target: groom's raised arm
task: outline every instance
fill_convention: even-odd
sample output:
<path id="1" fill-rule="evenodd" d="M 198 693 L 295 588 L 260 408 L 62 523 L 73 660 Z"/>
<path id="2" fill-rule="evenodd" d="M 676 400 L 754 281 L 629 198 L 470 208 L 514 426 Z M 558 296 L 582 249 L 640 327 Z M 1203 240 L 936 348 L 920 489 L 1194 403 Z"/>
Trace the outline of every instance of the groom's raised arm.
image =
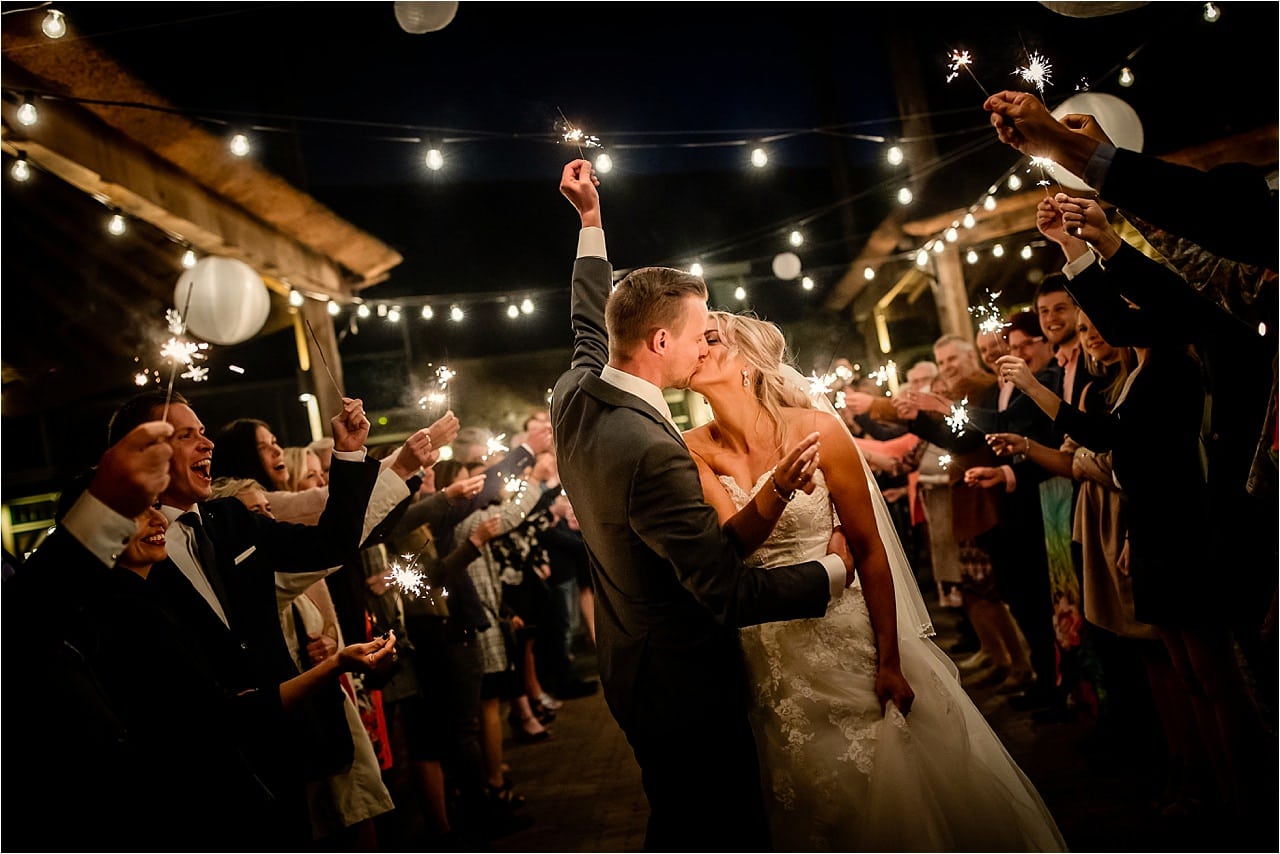
<path id="1" fill-rule="evenodd" d="M 591 368 L 598 374 L 608 360 L 608 343 L 605 322 L 605 305 L 612 283 L 612 270 L 607 258 L 597 187 L 599 182 L 590 163 L 580 158 L 565 165 L 560 186 L 561 193 L 571 202 L 579 214 L 582 226 L 574 268 L 571 295 L 571 321 L 575 341 L 571 368 Z"/>

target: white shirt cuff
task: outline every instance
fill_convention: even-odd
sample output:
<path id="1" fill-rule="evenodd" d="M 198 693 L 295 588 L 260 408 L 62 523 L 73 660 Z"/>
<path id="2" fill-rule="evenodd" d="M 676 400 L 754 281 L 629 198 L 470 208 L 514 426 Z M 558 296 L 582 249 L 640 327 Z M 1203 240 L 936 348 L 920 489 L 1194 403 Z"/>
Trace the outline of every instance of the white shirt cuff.
<path id="1" fill-rule="evenodd" d="M 60 525 L 107 567 L 113 567 L 124 548 L 138 531 L 137 522 L 118 513 L 86 490 L 64 516 Z"/>
<path id="2" fill-rule="evenodd" d="M 347 461 L 356 462 L 362 462 L 366 460 L 367 453 L 365 447 L 355 451 L 340 451 L 336 449 L 333 452 L 334 458 Z"/>
<path id="3" fill-rule="evenodd" d="M 838 555 L 828 554 L 819 560 L 828 573 L 830 584 L 830 592 L 832 600 L 840 598 L 846 586 L 847 574 L 843 560 Z"/>
<path id="4" fill-rule="evenodd" d="M 602 228 L 588 225 L 580 230 L 577 254 L 576 258 L 593 257 L 607 260 L 607 254 L 604 233 Z"/>
<path id="5" fill-rule="evenodd" d="M 1065 264 L 1062 271 L 1069 281 L 1086 271 L 1096 260 L 1092 251 L 1086 251 L 1085 253 L 1073 260 Z"/>
<path id="6" fill-rule="evenodd" d="M 1006 478 L 1005 486 L 1007 494 L 1015 491 L 1016 487 L 1016 477 L 1011 466 L 1007 465 L 1002 465 L 1001 468 L 1005 474 Z"/>

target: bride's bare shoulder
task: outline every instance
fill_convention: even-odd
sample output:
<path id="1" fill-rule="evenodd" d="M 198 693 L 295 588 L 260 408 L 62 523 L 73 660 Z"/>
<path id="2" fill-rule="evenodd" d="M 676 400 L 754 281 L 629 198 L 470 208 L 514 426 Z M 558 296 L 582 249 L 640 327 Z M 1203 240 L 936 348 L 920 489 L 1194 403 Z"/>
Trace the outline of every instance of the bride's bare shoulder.
<path id="1" fill-rule="evenodd" d="M 821 432 L 838 427 L 843 428 L 842 422 L 830 413 L 826 411 L 814 408 L 790 407 L 782 407 L 782 414 L 783 419 L 789 433 L 798 433 L 803 436 L 816 431 Z"/>

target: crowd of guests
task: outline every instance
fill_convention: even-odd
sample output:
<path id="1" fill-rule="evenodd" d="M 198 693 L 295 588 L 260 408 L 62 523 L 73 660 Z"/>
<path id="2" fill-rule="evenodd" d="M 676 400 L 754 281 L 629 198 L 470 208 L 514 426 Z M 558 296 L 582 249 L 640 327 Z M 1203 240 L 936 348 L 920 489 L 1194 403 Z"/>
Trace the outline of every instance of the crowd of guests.
<path id="1" fill-rule="evenodd" d="M 7 832 L 59 849 L 185 850 L 198 838 L 221 850 L 376 850 L 388 843 L 470 851 L 532 823 L 503 756 L 505 740 L 549 741 L 551 721 L 564 702 L 596 692 L 598 683 L 575 674 L 575 644 L 591 644 L 592 597 L 584 544 L 558 478 L 548 416 L 535 411 L 509 450 L 486 429 L 463 428 L 451 412 L 397 444 L 366 447 L 369 425 L 360 401 L 346 398 L 331 437 L 304 447 L 281 447 L 267 422 L 235 419 L 210 436 L 184 397 L 145 392 L 124 404 L 111 419 L 107 450 L 95 468 L 62 491 L 54 530 L 5 583 L 5 685 L 51 709 L 23 720 L 7 714 L 5 770 L 25 780 L 5 809 Z"/>
<path id="2" fill-rule="evenodd" d="M 113 414 L 99 465 L 63 490 L 53 532 L 4 582 L 6 830 L 15 838 L 43 840 L 51 849 L 377 850 L 389 814 L 413 815 L 413 840 L 429 850 L 467 849 L 530 823 L 503 752 L 507 739 L 548 743 L 557 709 L 598 687 L 574 673 L 575 643 L 593 640 L 591 579 L 574 511 L 560 487 L 548 414 L 534 411 L 507 447 L 448 413 L 394 446 L 371 446 L 362 402 L 345 398 L 327 440 L 282 449 L 267 422 L 239 418 L 210 434 L 183 396 L 142 393 Z M 1047 194 L 1036 212 L 1039 231 L 1063 252 L 1063 272 L 1042 279 L 1030 308 L 975 336 L 942 335 L 895 395 L 867 383 L 845 389 L 843 416 L 874 471 L 917 567 L 928 567 L 941 606 L 961 609 L 972 653 L 958 663 L 966 684 L 991 686 L 1040 723 L 1084 717 L 1117 746 L 1150 747 L 1165 812 L 1250 818 L 1274 812 L 1276 675 L 1275 334 L 1244 309 L 1274 320 L 1275 198 L 1247 174 L 1174 173 L 1111 146 L 1083 116 L 1054 120 L 1032 95 L 1002 92 L 987 102 L 1001 140 L 1081 173 L 1133 222 L 1155 221 L 1148 238 L 1168 248 L 1171 233 L 1234 265 L 1255 288 L 1206 293 L 1121 239 L 1099 200 Z M 1260 236 L 1214 226 L 1214 211 L 1237 209 Z"/>

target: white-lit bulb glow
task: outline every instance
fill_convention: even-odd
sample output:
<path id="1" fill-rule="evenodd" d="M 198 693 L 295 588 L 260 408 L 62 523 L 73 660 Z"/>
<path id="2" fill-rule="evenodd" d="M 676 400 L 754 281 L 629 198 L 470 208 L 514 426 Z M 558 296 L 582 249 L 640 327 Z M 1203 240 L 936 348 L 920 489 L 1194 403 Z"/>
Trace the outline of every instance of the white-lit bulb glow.
<path id="1" fill-rule="evenodd" d="M 764 168 L 768 163 L 768 153 L 762 148 L 754 148 L 750 155 L 750 161 L 753 167 L 758 168 Z"/>
<path id="2" fill-rule="evenodd" d="M 123 235 L 127 229 L 127 224 L 125 219 L 122 215 L 117 213 L 112 215 L 108 222 L 107 228 L 110 234 L 117 236 Z"/>
<path id="3" fill-rule="evenodd" d="M 532 314 L 535 309 L 535 305 L 531 298 L 524 298 L 520 304 L 519 308 L 522 314 Z"/>
<path id="4" fill-rule="evenodd" d="M 55 9 L 49 9 L 41 25 L 41 29 L 44 35 L 51 39 L 58 39 L 64 36 L 67 32 L 67 28 L 64 15 L 59 11 Z M 1208 19 L 1206 11 L 1206 21 Z"/>
<path id="5" fill-rule="evenodd" d="M 944 234 L 945 241 L 949 243 L 955 243 L 958 239 L 958 230 L 954 226 L 947 229 Z"/>
<path id="6" fill-rule="evenodd" d="M 735 289 L 734 294 L 734 298 L 740 301 L 745 300 L 746 296 L 745 288 L 740 286 Z"/>
<path id="7" fill-rule="evenodd" d="M 913 199 L 913 193 L 908 187 L 902 187 L 897 192 L 897 202 L 902 205 L 907 205 L 911 203 Z"/>
<path id="8" fill-rule="evenodd" d="M 18 108 L 16 116 L 19 123 L 25 126 L 34 126 L 39 120 L 39 114 L 37 109 L 32 101 L 26 101 Z"/>
<path id="9" fill-rule="evenodd" d="M 508 306 L 506 312 L 508 317 L 512 319 L 517 319 L 520 315 L 519 307 L 513 304 Z"/>
<path id="10" fill-rule="evenodd" d="M 421 312 L 421 317 L 425 320 L 431 320 L 434 316 L 434 311 L 430 305 L 423 305 Z"/>
<path id="11" fill-rule="evenodd" d="M 1129 67 L 1122 68 L 1118 78 L 1119 85 L 1127 88 L 1132 86 L 1135 81 L 1135 77 L 1132 71 Z"/>
<path id="12" fill-rule="evenodd" d="M 614 164 L 611 157 L 607 154 L 603 153 L 597 156 L 594 164 L 595 170 L 601 174 L 607 174 L 611 172 Z"/>
<path id="13" fill-rule="evenodd" d="M 444 158 L 442 153 L 439 149 L 431 148 L 426 152 L 424 160 L 427 168 L 433 171 L 438 171 L 444 166 Z"/>
<path id="14" fill-rule="evenodd" d="M 702 277 L 704 273 L 703 265 L 697 262 L 690 265 L 689 272 L 695 276 Z"/>
<path id="15" fill-rule="evenodd" d="M 931 250 L 934 254 L 941 254 L 945 248 L 945 243 L 941 240 L 934 240 L 930 246 Z"/>
<path id="16" fill-rule="evenodd" d="M 464 319 L 465 315 L 461 307 L 455 305 L 450 308 L 450 320 L 454 322 L 460 322 Z"/>
<path id="17" fill-rule="evenodd" d="M 810 291 L 814 288 L 815 284 L 813 279 L 808 276 L 804 276 L 801 283 L 803 290 Z"/>
<path id="18" fill-rule="evenodd" d="M 873 280 L 876 274 L 874 269 L 868 266 L 869 267 L 865 267 L 863 272 L 864 280 L 869 281 Z"/>
<path id="19" fill-rule="evenodd" d="M 304 303 L 304 295 L 299 291 L 290 289 L 288 296 L 288 301 L 291 307 L 301 307 Z"/>
<path id="20" fill-rule="evenodd" d="M 196 255 L 193 250 L 187 249 L 184 253 L 181 260 L 181 264 L 184 269 L 192 269 L 195 265 L 197 261 Z"/>
<path id="21" fill-rule="evenodd" d="M 929 254 L 926 248 L 921 248 L 916 255 L 916 264 L 921 267 L 927 266 L 929 259 Z"/>
<path id="22" fill-rule="evenodd" d="M 31 176 L 31 172 L 30 167 L 26 160 L 21 158 L 16 160 L 11 168 L 10 173 L 13 179 L 19 182 L 27 182 Z"/>
<path id="23" fill-rule="evenodd" d="M 387 321 L 393 323 L 398 323 L 401 318 L 401 309 L 398 305 L 390 309 L 387 314 Z"/>
<path id="24" fill-rule="evenodd" d="M 1012 191 L 1018 191 L 1022 186 L 1022 182 L 1019 176 L 1015 174 L 1008 177 L 1007 184 L 1008 188 Z"/>
<path id="25" fill-rule="evenodd" d="M 1265 337 L 1267 333 L 1268 328 L 1265 322 L 1259 322 L 1257 329 L 1258 335 L 1261 337 Z"/>
<path id="26" fill-rule="evenodd" d="M 898 146 L 890 146 L 886 153 L 886 158 L 888 163 L 895 166 L 900 165 L 904 159 L 904 155 L 902 149 Z"/>
<path id="27" fill-rule="evenodd" d="M 976 223 L 976 218 L 972 212 L 967 212 L 962 220 L 962 226 L 967 229 L 972 229 Z"/>
<path id="28" fill-rule="evenodd" d="M 379 317 L 385 318 L 387 314 L 388 310 L 388 305 L 379 303 L 376 307 L 376 312 Z"/>
<path id="29" fill-rule="evenodd" d="M 236 133 L 229 139 L 229 147 L 230 153 L 237 157 L 245 157 L 250 153 L 251 149 L 250 141 L 246 135 L 242 133 Z"/>
<path id="30" fill-rule="evenodd" d="M 798 230 L 792 230 L 787 238 L 791 246 L 796 247 L 803 245 L 805 239 L 803 234 Z"/>
<path id="31" fill-rule="evenodd" d="M 993 257 L 998 258 L 1002 258 L 1004 254 L 1004 248 L 1002 244 L 995 244 L 991 250 Z"/>
<path id="32" fill-rule="evenodd" d="M 974 249 L 970 249 L 966 254 L 966 262 L 971 265 L 976 264 L 979 259 L 978 253 Z"/>
<path id="33" fill-rule="evenodd" d="M 361 319 L 366 319 L 370 317 L 371 311 L 368 305 L 361 303 L 357 308 L 357 316 Z"/>
<path id="34" fill-rule="evenodd" d="M 335 300 L 329 300 L 326 307 L 329 315 L 332 316 L 336 316 L 340 313 L 341 307 Z"/>
<path id="35" fill-rule="evenodd" d="M 987 195 L 984 199 L 982 203 L 984 210 L 991 211 L 995 209 L 997 205 L 996 200 L 993 195 Z"/>
<path id="36" fill-rule="evenodd" d="M 1029 245 L 1024 245 L 1020 251 L 1020 257 L 1025 260 L 1029 260 L 1032 256 L 1032 247 Z"/>
<path id="37" fill-rule="evenodd" d="M 1219 20 L 1221 13 L 1219 8 L 1212 2 L 1208 2 L 1204 4 L 1203 15 L 1203 19 L 1207 22 L 1213 23 Z"/>

